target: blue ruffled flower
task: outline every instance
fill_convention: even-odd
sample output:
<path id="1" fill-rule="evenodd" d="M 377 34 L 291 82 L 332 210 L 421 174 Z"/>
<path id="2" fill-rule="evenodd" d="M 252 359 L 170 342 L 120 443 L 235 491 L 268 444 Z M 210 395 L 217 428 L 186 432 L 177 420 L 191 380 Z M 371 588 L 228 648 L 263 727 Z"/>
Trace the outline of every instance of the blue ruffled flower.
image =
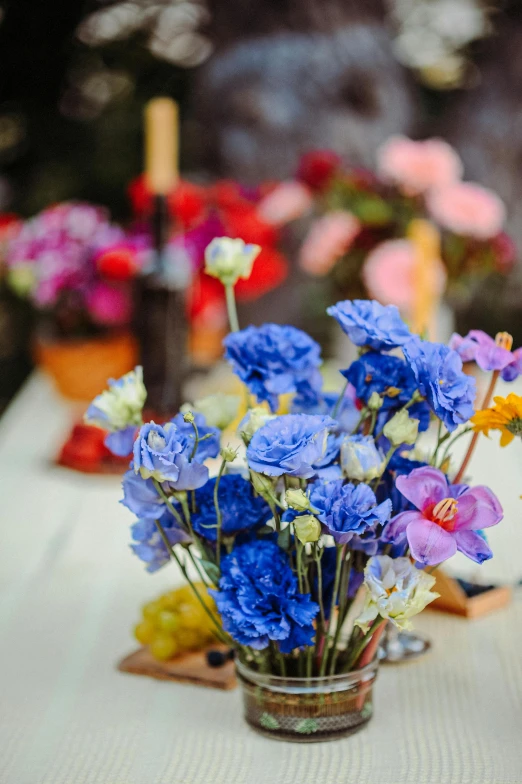
<path id="1" fill-rule="evenodd" d="M 134 454 L 133 466 L 136 473 L 140 473 L 144 479 L 151 477 L 160 482 L 168 481 L 171 488 L 179 491 L 196 489 L 204 485 L 208 479 L 208 469 L 196 460 L 191 458 L 194 440 L 190 438 L 173 423 L 167 423 L 164 427 L 151 422 L 142 426 L 134 445 Z"/>
<path id="2" fill-rule="evenodd" d="M 297 579 L 290 567 L 286 554 L 272 541 L 254 540 L 233 548 L 231 553 L 222 560 L 222 574 L 217 591 L 211 591 L 222 619 L 223 627 L 238 643 L 257 649 L 266 648 L 271 640 L 277 642 L 282 653 L 288 653 L 297 648 L 311 645 L 314 637 L 313 621 L 319 609 L 318 605 L 311 600 L 310 594 L 299 594 Z"/>
<path id="3" fill-rule="evenodd" d="M 316 399 L 322 383 L 318 368 L 321 363 L 319 345 L 303 332 L 295 327 L 272 324 L 265 324 L 260 327 L 251 326 L 239 332 L 229 334 L 224 340 L 225 357 L 230 363 L 233 370 L 260 402 L 267 401 L 272 411 L 276 411 L 278 406 L 278 398 L 281 394 L 295 392 L 301 401 L 312 401 Z"/>
<path id="4" fill-rule="evenodd" d="M 266 523 L 272 516 L 269 506 L 260 496 L 254 496 L 251 483 L 238 474 L 224 474 L 220 480 L 218 490 L 218 499 L 221 516 L 221 525 L 222 535 L 229 536 L 255 529 Z M 196 500 L 197 512 L 192 515 L 192 524 L 195 532 L 205 539 L 215 542 L 217 537 L 217 518 L 214 503 L 214 491 L 216 479 L 211 479 L 205 486 L 196 491 Z"/>
<path id="5" fill-rule="evenodd" d="M 364 354 L 347 369 L 340 372 L 354 387 L 358 398 L 366 404 L 374 392 L 378 393 L 383 401 L 382 406 L 378 413 L 376 425 L 376 432 L 380 432 L 388 420 L 395 412 L 407 404 L 417 389 L 417 380 L 413 371 L 402 358 L 371 351 Z M 413 404 L 408 411 L 411 418 L 419 419 L 419 432 L 427 430 L 429 426 L 430 416 L 429 408 L 424 401 Z"/>
<path id="6" fill-rule="evenodd" d="M 473 403 L 476 391 L 475 380 L 463 373 L 461 359 L 457 352 L 441 344 L 414 339 L 403 347 L 404 354 L 415 375 L 419 389 L 433 411 L 450 432 L 455 430 L 458 426 L 467 422 L 474 413 Z"/>
<path id="7" fill-rule="evenodd" d="M 128 373 L 119 379 L 109 379 L 108 388 L 95 398 L 89 406 L 83 419 L 88 423 L 109 431 L 104 443 L 112 453 L 118 456 L 125 457 L 131 453 L 137 429 L 142 421 L 142 411 L 147 392 L 144 385 L 142 368 L 138 366 L 135 370 Z"/>
<path id="8" fill-rule="evenodd" d="M 296 397 L 292 402 L 291 413 L 301 413 L 313 415 L 328 415 L 333 416 L 336 407 L 335 419 L 337 423 L 337 430 L 346 433 L 353 433 L 359 421 L 360 413 L 356 405 L 356 395 L 353 386 L 348 385 L 345 390 L 340 405 L 337 406 L 340 392 L 320 392 L 317 399 L 306 401 Z"/>
<path id="9" fill-rule="evenodd" d="M 139 518 L 156 519 L 162 516 L 165 510 L 165 505 L 158 493 L 154 485 L 152 479 L 143 479 L 142 475 L 136 474 L 133 470 L 129 470 L 124 475 L 122 484 L 124 497 L 120 502 L 125 506 Z"/>
<path id="10" fill-rule="evenodd" d="M 277 417 L 266 424 L 254 433 L 246 453 L 248 465 L 252 470 L 271 476 L 280 476 L 284 474 L 304 478 L 312 477 L 316 471 L 314 467 L 325 457 L 329 430 L 335 427 L 335 421 L 328 416 L 297 414 L 290 414 Z"/>
<path id="11" fill-rule="evenodd" d="M 382 525 L 389 519 L 392 507 L 390 499 L 378 504 L 375 495 L 369 486 L 362 484 L 356 486 L 350 483 L 344 485 L 341 480 L 327 483 L 318 482 L 313 484 L 310 493 L 310 501 L 313 508 L 317 510 L 316 515 L 322 524 L 324 532 L 331 535 L 338 544 L 346 544 L 358 537 L 365 536 L 375 541 L 375 526 Z M 365 549 L 365 543 L 357 541 L 357 549 Z"/>
<path id="12" fill-rule="evenodd" d="M 151 573 L 155 572 L 169 561 L 170 555 L 166 547 L 154 521 L 150 519 L 140 519 L 130 527 L 133 540 L 131 548 L 140 559 L 147 564 L 146 570 Z M 167 509 L 159 520 L 170 544 L 175 545 L 179 543 L 190 541 L 190 537 L 180 529 L 171 513 Z"/>
<path id="13" fill-rule="evenodd" d="M 198 430 L 199 439 L 198 446 L 195 457 L 199 462 L 203 462 L 208 458 L 213 458 L 218 456 L 220 448 L 220 431 L 217 427 L 207 426 L 204 415 L 200 413 L 193 413 L 195 423 Z M 185 437 L 192 446 L 191 453 L 194 445 L 195 437 L 194 427 L 189 422 L 185 422 L 183 415 L 179 412 L 171 421 Z"/>
<path id="14" fill-rule="evenodd" d="M 375 301 L 359 300 L 346 300 L 328 308 L 327 313 L 335 318 L 343 330 L 354 344 L 358 346 L 367 346 L 375 350 L 388 350 L 402 346 L 412 338 L 412 334 L 401 318 L 398 309 L 392 305 L 384 306 Z"/>

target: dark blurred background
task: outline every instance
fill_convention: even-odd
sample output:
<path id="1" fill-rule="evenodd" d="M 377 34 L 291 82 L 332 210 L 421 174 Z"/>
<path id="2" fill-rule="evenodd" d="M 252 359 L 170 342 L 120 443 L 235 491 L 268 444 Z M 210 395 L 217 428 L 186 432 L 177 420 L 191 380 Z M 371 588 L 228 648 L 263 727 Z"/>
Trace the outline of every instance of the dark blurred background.
<path id="1" fill-rule="evenodd" d="M 292 174 L 301 153 L 311 148 L 333 148 L 354 163 L 372 165 L 377 146 L 395 132 L 419 137 L 441 135 L 456 146 L 464 161 L 467 177 L 497 190 L 509 209 L 508 230 L 522 248 L 522 187 L 519 175 L 522 163 L 522 4 L 515 0 L 247 0 L 55 0 L 1 0 L 0 5 L 0 210 L 30 216 L 53 202 L 74 198 L 106 205 L 118 221 L 128 217 L 126 184 L 142 170 L 142 110 L 149 97 L 167 93 L 180 103 L 182 120 L 181 170 L 198 177 L 226 176 L 248 183 Z M 493 332 L 507 327 L 522 340 L 519 271 L 507 281 L 478 292 L 468 308 L 469 321 Z"/>

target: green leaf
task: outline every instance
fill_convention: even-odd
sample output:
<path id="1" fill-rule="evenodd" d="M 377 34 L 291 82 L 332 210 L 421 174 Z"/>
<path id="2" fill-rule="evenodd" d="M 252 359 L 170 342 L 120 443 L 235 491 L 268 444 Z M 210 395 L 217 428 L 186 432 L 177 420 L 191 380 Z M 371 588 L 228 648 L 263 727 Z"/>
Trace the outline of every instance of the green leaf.
<path id="1" fill-rule="evenodd" d="M 275 717 L 265 711 L 260 717 L 259 721 L 261 725 L 266 729 L 272 730 L 276 730 L 280 728 L 279 723 Z"/>
<path id="2" fill-rule="evenodd" d="M 218 585 L 220 577 L 220 571 L 216 564 L 208 560 L 204 559 L 200 559 L 200 563 L 204 570 L 207 575 L 214 585 Z"/>
<path id="3" fill-rule="evenodd" d="M 291 535 L 290 526 L 288 525 L 285 529 L 280 532 L 277 539 L 277 543 L 280 548 L 287 551 L 290 547 L 291 539 Z"/>
<path id="4" fill-rule="evenodd" d="M 297 724 L 295 728 L 295 731 L 301 734 L 310 734 L 315 733 L 318 729 L 318 725 L 316 720 L 309 718 L 308 719 L 304 719 Z"/>

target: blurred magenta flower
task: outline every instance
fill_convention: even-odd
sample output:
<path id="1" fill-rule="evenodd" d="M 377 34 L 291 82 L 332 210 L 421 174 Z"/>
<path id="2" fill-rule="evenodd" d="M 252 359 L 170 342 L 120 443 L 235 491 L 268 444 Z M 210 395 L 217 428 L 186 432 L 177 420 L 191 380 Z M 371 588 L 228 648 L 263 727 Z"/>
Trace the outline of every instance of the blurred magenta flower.
<path id="1" fill-rule="evenodd" d="M 455 332 L 450 338 L 449 347 L 457 351 L 464 363 L 474 361 L 483 371 L 502 371 L 502 378 L 506 381 L 514 381 L 522 372 L 522 349 L 511 351 L 513 341 L 512 336 L 504 332 L 498 333 L 494 339 L 481 330 L 471 330 L 465 338 Z"/>
<path id="2" fill-rule="evenodd" d="M 492 557 L 492 553 L 480 531 L 499 523 L 503 516 L 503 510 L 496 496 L 485 486 L 470 488 L 465 485 L 449 485 L 446 476 L 436 468 L 426 466 L 413 470 L 410 474 L 396 477 L 396 488 L 417 510 L 401 512 L 387 524 L 381 539 L 386 542 L 398 543 L 406 537 L 413 557 L 423 565 L 436 565 L 453 556 L 458 550 L 475 562 L 480 563 Z"/>
<path id="3" fill-rule="evenodd" d="M 427 195 L 427 207 L 432 217 L 436 221 L 444 228 L 457 234 L 480 240 L 487 240 L 499 234 L 502 230 L 506 217 L 505 206 L 499 197 L 492 191 L 474 183 L 467 183 L 457 182 L 438 188 Z"/>
<path id="4" fill-rule="evenodd" d="M 458 181 L 462 176 L 463 168 L 460 158 L 454 149 L 446 142 L 441 139 L 435 138 L 422 141 L 415 141 L 402 136 L 393 136 L 380 147 L 377 154 L 377 165 L 378 173 L 387 181 L 398 186 L 405 193 L 409 195 L 417 195 L 436 187 L 445 186 Z"/>

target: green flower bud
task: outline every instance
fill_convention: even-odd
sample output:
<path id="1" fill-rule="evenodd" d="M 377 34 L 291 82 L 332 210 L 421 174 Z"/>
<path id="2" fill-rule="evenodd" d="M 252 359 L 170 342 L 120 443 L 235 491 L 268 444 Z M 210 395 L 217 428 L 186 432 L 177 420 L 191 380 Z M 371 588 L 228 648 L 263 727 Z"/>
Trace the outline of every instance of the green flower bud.
<path id="1" fill-rule="evenodd" d="M 419 421 L 410 417 L 407 410 L 402 409 L 395 414 L 383 428 L 383 434 L 391 443 L 395 447 L 404 444 L 414 444 L 418 437 L 418 433 Z"/>
<path id="2" fill-rule="evenodd" d="M 315 516 L 310 514 L 311 515 L 303 515 L 294 519 L 293 523 L 296 536 L 302 544 L 317 542 L 321 534 L 321 525 L 319 521 Z"/>
<path id="3" fill-rule="evenodd" d="M 269 477 L 254 471 L 250 471 L 251 482 L 256 492 L 263 497 L 273 497 L 274 493 L 273 482 Z"/>
<path id="4" fill-rule="evenodd" d="M 367 405 L 368 409 L 372 411 L 378 411 L 382 406 L 384 401 L 378 393 L 374 390 L 368 400 Z"/>
<path id="5" fill-rule="evenodd" d="M 183 414 L 183 418 L 186 423 L 190 423 L 190 424 L 194 423 L 195 419 L 193 414 L 191 411 L 187 411 Z"/>
<path id="6" fill-rule="evenodd" d="M 302 512 L 311 510 L 310 501 L 302 489 L 288 489 L 285 495 L 285 499 L 288 506 L 289 507 L 297 511 Z"/>
<path id="7" fill-rule="evenodd" d="M 246 244 L 242 239 L 233 239 L 226 237 L 214 238 L 205 251 L 205 273 L 217 278 L 226 286 L 233 286 L 239 278 L 247 279 L 251 274 L 253 263 L 261 250 L 260 246 L 252 244 Z"/>
<path id="8" fill-rule="evenodd" d="M 240 433 L 244 441 L 248 444 L 252 438 L 255 432 L 263 426 L 269 421 L 275 418 L 275 416 L 269 414 L 263 407 L 254 407 L 247 412 L 247 414 L 242 421 L 240 427 Z"/>
<path id="9" fill-rule="evenodd" d="M 221 448 L 220 453 L 223 460 L 227 462 L 232 462 L 236 459 L 238 452 L 234 449 L 227 445 L 227 446 Z"/>

